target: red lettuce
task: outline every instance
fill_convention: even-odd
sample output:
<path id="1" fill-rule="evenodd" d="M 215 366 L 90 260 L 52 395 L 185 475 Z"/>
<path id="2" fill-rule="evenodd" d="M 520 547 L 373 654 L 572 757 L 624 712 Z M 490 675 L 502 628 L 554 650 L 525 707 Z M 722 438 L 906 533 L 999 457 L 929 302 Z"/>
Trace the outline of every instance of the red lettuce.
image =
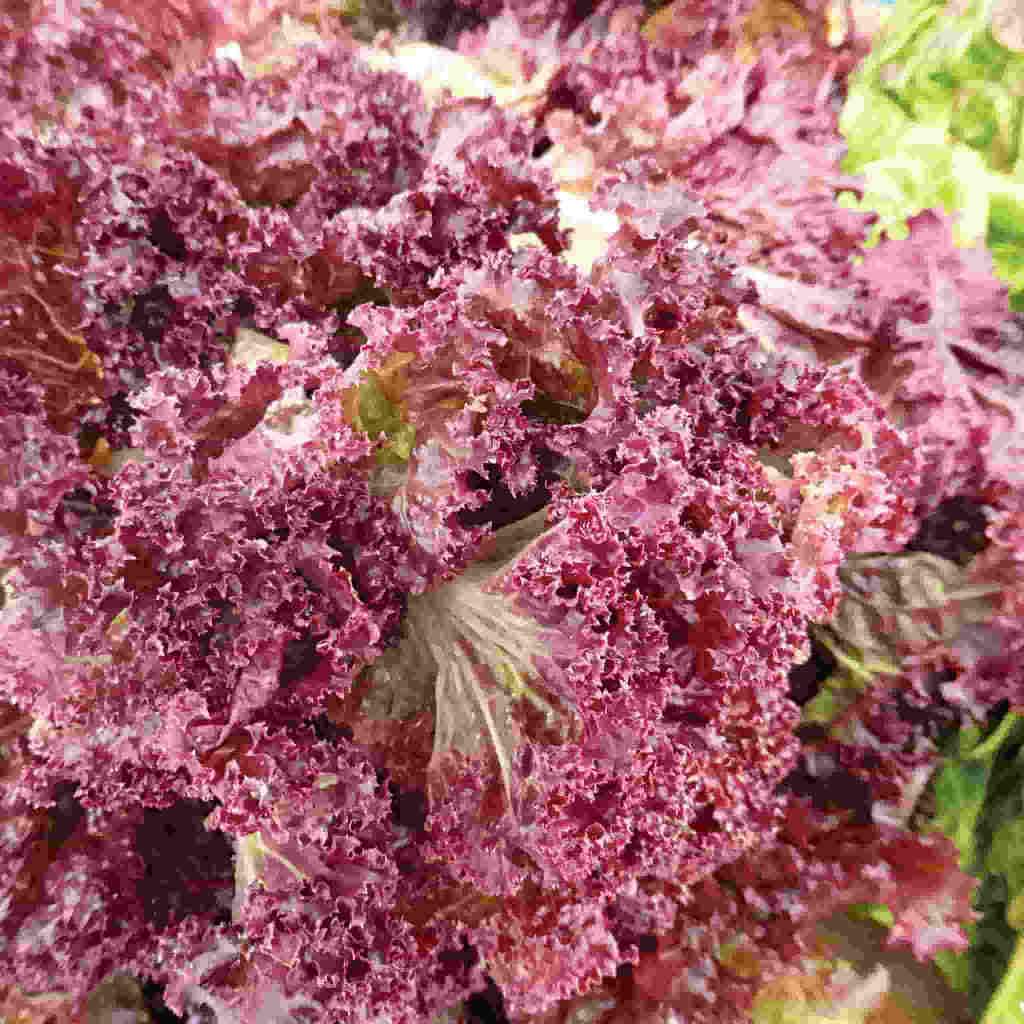
<path id="1" fill-rule="evenodd" d="M 817 920 L 854 902 L 885 902 L 918 956 L 961 945 L 971 889 L 949 844 L 906 828 L 907 798 L 935 756 L 933 717 L 977 714 L 1020 693 L 1019 340 L 983 259 L 952 248 L 945 223 L 923 214 L 909 243 L 886 242 L 855 264 L 868 219 L 840 210 L 836 110 L 860 40 L 830 46 L 819 3 L 781 21 L 749 4 L 676 4 L 643 27 L 630 5 L 467 4 L 408 4 L 410 36 L 449 42 L 490 70 L 502 46 L 526 89 L 515 113 L 490 100 L 426 97 L 399 73 L 372 71 L 344 30 L 279 60 L 268 50 L 284 14 L 327 17 L 317 4 L 173 4 L 161 12 L 77 2 L 62 17 L 40 4 L 0 16 L 0 50 L 14 72 L 0 90 L 0 376 L 3 512 L 0 516 L 0 965 L 21 991 L 59 987 L 78 1007 L 104 976 L 122 969 L 163 986 L 168 1007 L 223 1019 L 431 1021 L 486 987 L 516 1020 L 731 1019 L 763 980 L 811 947 Z M 558 186 L 577 188 L 618 227 L 586 273 L 568 262 Z M 852 695 L 815 670 L 824 643 L 865 684 Z M 241 44 L 242 66 L 214 51 L 231 38 Z M 811 678 L 801 691 L 793 669 L 811 653 Z"/>

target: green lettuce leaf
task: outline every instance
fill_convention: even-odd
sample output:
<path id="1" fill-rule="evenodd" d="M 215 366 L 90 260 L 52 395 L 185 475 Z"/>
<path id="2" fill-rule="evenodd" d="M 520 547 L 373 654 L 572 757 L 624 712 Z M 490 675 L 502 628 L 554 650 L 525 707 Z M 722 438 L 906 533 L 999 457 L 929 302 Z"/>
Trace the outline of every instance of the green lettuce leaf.
<path id="1" fill-rule="evenodd" d="M 1011 959 L 1001 982 L 988 1004 L 979 1024 L 1005 1024 L 1010 1021 L 1019 1020 L 1024 1013 L 1024 947 L 1024 935 L 1018 939 Z"/>
<path id="2" fill-rule="evenodd" d="M 379 465 L 402 465 L 407 462 L 416 443 L 416 429 L 408 422 L 400 395 L 404 385 L 403 374 L 405 363 L 402 358 L 393 358 L 383 368 L 365 373 L 360 383 L 349 391 L 345 400 L 349 423 L 379 442 L 376 458 Z"/>
<path id="3" fill-rule="evenodd" d="M 1024 52 L 1014 48 L 1018 30 L 1012 9 L 1000 0 L 971 0 L 953 5 L 944 0 L 905 0 L 894 9 L 870 54 L 851 81 L 840 126 L 849 147 L 844 170 L 864 176 L 864 191 L 859 197 L 848 193 L 840 198 L 843 205 L 879 214 L 869 246 L 886 234 L 893 238 L 906 238 L 907 219 L 926 209 L 940 207 L 959 215 L 960 244 L 985 242 L 993 256 L 996 273 L 1010 285 L 1013 309 L 1024 308 Z"/>
<path id="4" fill-rule="evenodd" d="M 1009 712 L 990 728 L 967 727 L 952 739 L 934 783 L 934 814 L 926 828 L 943 832 L 957 844 L 963 866 L 982 880 L 973 900 L 979 919 L 969 928 L 970 948 L 962 954 L 942 953 L 935 960 L 953 988 L 967 993 L 972 1012 L 984 1024 L 996 1024 L 1016 1018 L 1007 1012 L 1024 997 L 1024 956 L 1020 952 L 1020 931 L 1024 923 L 1024 729 L 1024 718 Z"/>

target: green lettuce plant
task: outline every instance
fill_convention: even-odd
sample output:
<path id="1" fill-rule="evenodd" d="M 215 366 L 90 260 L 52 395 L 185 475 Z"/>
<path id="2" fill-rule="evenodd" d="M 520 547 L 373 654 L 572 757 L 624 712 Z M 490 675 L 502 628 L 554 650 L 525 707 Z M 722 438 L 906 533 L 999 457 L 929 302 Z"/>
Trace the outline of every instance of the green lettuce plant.
<path id="1" fill-rule="evenodd" d="M 867 58 L 852 80 L 840 125 L 849 147 L 844 169 L 865 177 L 863 195 L 844 194 L 840 199 L 844 206 L 878 213 L 872 244 L 885 233 L 894 238 L 907 237 L 906 220 L 923 210 L 940 206 L 959 215 L 960 241 L 965 244 L 985 243 L 991 251 L 997 274 L 1010 284 L 1013 308 L 1024 310 L 1024 52 L 1019 22 L 1023 15 L 998 0 L 906 0 L 898 4 Z"/>

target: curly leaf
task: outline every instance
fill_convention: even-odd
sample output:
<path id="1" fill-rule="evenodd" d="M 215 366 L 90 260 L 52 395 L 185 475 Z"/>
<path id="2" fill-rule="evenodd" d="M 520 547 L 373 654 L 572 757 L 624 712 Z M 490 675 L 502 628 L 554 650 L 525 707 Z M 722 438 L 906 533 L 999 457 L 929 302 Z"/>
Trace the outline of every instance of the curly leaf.
<path id="1" fill-rule="evenodd" d="M 870 245 L 887 232 L 891 238 L 906 237 L 908 219 L 926 208 L 941 207 L 960 214 L 959 232 L 962 240 L 987 241 L 999 276 L 1011 285 L 1014 309 L 1024 302 L 1023 247 L 998 243 L 995 207 L 1008 192 L 1019 191 L 1024 169 L 1022 130 L 1024 123 L 1024 53 L 1021 49 L 1021 6 L 1011 0 L 978 0 L 950 5 L 946 0 L 906 0 L 898 6 L 879 35 L 869 57 L 852 79 L 839 126 L 849 146 L 845 170 L 865 175 L 863 199 L 846 196 L 846 204 L 879 215 Z"/>
<path id="2" fill-rule="evenodd" d="M 841 639 L 844 649 L 854 648 L 860 653 L 856 660 L 882 671 L 897 671 L 903 657 L 950 644 L 965 626 L 989 620 L 996 610 L 992 600 L 1000 589 L 994 585 L 971 585 L 965 570 L 949 560 L 924 552 L 860 555 L 850 556 L 840 571 L 844 599 L 830 630 Z"/>
<path id="3" fill-rule="evenodd" d="M 401 398 L 405 385 L 404 373 L 406 365 L 413 359 L 412 354 L 398 353 L 378 370 L 366 373 L 361 383 L 347 392 L 344 398 L 346 415 L 350 423 L 373 438 L 383 440 L 376 457 L 381 465 L 406 463 L 416 443 L 416 429 L 405 417 L 405 411 Z"/>
<path id="4" fill-rule="evenodd" d="M 534 660 L 549 653 L 549 643 L 541 626 L 516 608 L 513 598 L 489 588 L 494 578 L 508 567 L 543 527 L 543 514 L 497 531 L 492 558 L 469 568 L 460 578 L 409 600 L 401 644 L 370 666 L 371 688 L 361 707 L 362 713 L 377 719 L 410 719 L 428 710 L 434 717 L 433 753 L 428 768 L 428 782 L 435 795 L 440 794 L 454 756 L 484 762 L 493 757 L 509 809 L 516 807 L 513 767 L 516 752 L 523 741 L 522 729 L 514 714 L 515 705 L 526 704 L 543 720 L 546 730 L 563 726 L 564 711 L 545 692 Z"/>

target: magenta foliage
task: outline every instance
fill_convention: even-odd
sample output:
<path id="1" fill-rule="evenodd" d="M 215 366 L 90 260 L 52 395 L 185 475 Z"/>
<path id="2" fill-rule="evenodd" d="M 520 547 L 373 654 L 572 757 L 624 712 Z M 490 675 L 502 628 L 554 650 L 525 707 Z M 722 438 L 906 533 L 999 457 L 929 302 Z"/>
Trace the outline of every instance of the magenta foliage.
<path id="1" fill-rule="evenodd" d="M 489 984 L 517 1020 L 656 1020 L 670 1008 L 710 1022 L 750 998 L 753 983 L 716 954 L 734 933 L 747 934 L 767 975 L 804 948 L 819 917 L 856 901 L 886 901 L 918 955 L 959 945 L 971 890 L 950 849 L 883 818 L 935 753 L 912 710 L 942 696 L 950 714 L 1024 700 L 1019 452 L 1020 374 L 1002 292 L 982 257 L 956 250 L 940 215 L 915 220 L 912 251 L 888 241 L 854 266 L 868 218 L 839 209 L 837 101 L 857 46 L 828 49 L 815 3 L 805 33 L 778 30 L 751 55 L 750 4 L 679 4 L 644 35 L 634 6 L 462 3 L 453 45 L 487 63 L 504 46 L 534 93 L 513 112 L 488 99 L 432 99 L 399 73 L 371 70 L 345 31 L 251 74 L 214 50 L 235 39 L 248 61 L 271 61 L 279 15 L 325 17 L 318 3 L 96 5 L 24 4 L 1 16 L 0 153 L 0 691 L 0 968 L 17 985 L 85 994 L 114 969 L 159 982 L 173 1010 L 206 1006 L 224 1021 L 428 1021 Z M 898 715 L 873 691 L 848 711 L 857 728 L 840 737 L 800 734 L 791 669 L 808 655 L 811 623 L 843 622 L 853 565 L 870 581 L 896 571 L 909 550 L 944 558 L 969 588 L 925 616 L 940 632 L 909 636 L 887 687 L 904 702 Z M 618 226 L 590 271 L 570 265 L 556 181 L 583 190 Z M 962 506 L 977 512 L 976 546 L 951 549 L 943 515 Z M 438 39 L 444 4 L 407 4 L 412 34 Z"/>

